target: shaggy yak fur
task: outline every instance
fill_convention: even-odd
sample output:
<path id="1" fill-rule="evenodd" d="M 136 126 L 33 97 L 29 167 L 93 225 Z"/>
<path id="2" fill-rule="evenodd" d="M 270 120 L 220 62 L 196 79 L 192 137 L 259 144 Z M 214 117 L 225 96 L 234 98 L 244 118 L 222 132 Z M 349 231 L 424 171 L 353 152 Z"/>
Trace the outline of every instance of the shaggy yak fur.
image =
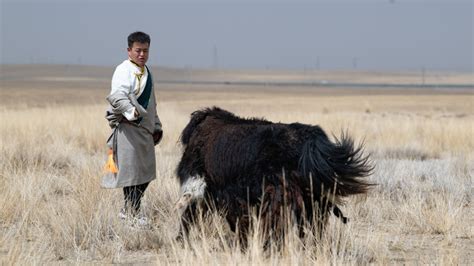
<path id="1" fill-rule="evenodd" d="M 370 184 L 363 180 L 372 170 L 367 157 L 362 155 L 362 146 L 354 147 L 353 141 L 345 134 L 333 142 L 329 140 L 325 132 L 318 126 L 295 123 L 290 124 L 276 123 L 257 118 L 243 119 L 217 107 L 194 111 L 190 121 L 181 134 L 181 142 L 185 149 L 176 172 L 181 185 L 181 197 L 177 204 L 177 209 L 181 211 L 181 221 L 180 238 L 187 236 L 191 225 L 195 223 L 198 216 L 211 210 L 216 210 L 224 215 L 232 231 L 237 232 L 242 246 L 246 246 L 248 232 L 252 225 L 252 209 L 260 219 L 260 228 L 266 244 L 271 240 L 281 240 L 285 232 L 285 221 L 291 221 L 298 226 L 300 237 L 304 235 L 303 225 L 309 225 L 321 234 L 331 212 L 343 222 L 348 222 L 337 205 L 343 204 L 343 198 L 350 195 L 366 193 Z"/>

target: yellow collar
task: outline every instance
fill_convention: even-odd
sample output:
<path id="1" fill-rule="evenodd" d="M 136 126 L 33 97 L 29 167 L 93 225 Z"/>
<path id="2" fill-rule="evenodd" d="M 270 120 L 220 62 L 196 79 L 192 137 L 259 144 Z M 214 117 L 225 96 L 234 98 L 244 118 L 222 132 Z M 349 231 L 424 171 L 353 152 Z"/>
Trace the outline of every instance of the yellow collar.
<path id="1" fill-rule="evenodd" d="M 129 58 L 129 61 L 133 64 L 139 68 L 142 74 L 144 73 L 145 67 L 144 66 L 142 67 L 137 64 L 132 60 Z"/>

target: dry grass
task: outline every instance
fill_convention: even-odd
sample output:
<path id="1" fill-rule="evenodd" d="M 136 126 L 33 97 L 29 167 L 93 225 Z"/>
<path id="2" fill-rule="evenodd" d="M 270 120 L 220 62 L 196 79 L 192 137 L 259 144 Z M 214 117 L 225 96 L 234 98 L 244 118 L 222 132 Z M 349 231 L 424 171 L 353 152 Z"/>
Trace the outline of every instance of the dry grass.
<path id="1" fill-rule="evenodd" d="M 67 89 L 62 89 L 62 83 L 48 80 L 29 89 L 22 82 L 2 83 L 2 92 L 8 95 L 7 99 L 2 97 L 0 161 L 0 264 L 42 264 L 54 262 L 81 263 L 145 263 L 195 265 L 260 265 L 369 264 L 427 263 L 432 264 L 471 264 L 474 253 L 474 216 L 472 204 L 474 164 L 474 140 L 473 136 L 474 114 L 472 93 L 452 94 L 448 91 L 406 95 L 402 93 L 378 93 L 371 91 L 285 90 L 268 88 L 262 90 L 235 87 L 217 88 L 185 87 L 178 85 L 160 87 L 158 109 L 165 131 L 165 138 L 156 150 L 158 179 L 152 183 L 144 198 L 144 210 L 155 220 L 151 229 L 143 230 L 131 227 L 118 219 L 117 214 L 122 202 L 121 190 L 100 190 L 99 182 L 105 157 L 105 140 L 109 132 L 104 117 L 106 89 L 94 90 L 94 86 L 105 85 L 100 81 L 82 81 Z M 209 217 L 200 230 L 195 230 L 189 245 L 181 246 L 174 240 L 178 220 L 172 206 L 178 197 L 178 188 L 174 172 L 182 150 L 176 141 L 192 110 L 211 105 L 218 105 L 244 116 L 260 116 L 275 121 L 319 124 L 328 132 L 337 134 L 344 128 L 357 140 L 365 139 L 366 151 L 371 153 L 377 169 L 369 179 L 378 184 L 367 196 L 350 198 L 343 210 L 352 221 L 345 226 L 335 219 L 331 219 L 328 232 L 320 243 L 311 235 L 301 241 L 291 233 L 284 250 L 264 252 L 258 239 L 258 231 L 254 233 L 248 252 L 244 253 L 234 244 L 235 237 L 218 215 Z M 85 89 L 78 98 L 69 98 L 73 93 L 82 84 Z"/>

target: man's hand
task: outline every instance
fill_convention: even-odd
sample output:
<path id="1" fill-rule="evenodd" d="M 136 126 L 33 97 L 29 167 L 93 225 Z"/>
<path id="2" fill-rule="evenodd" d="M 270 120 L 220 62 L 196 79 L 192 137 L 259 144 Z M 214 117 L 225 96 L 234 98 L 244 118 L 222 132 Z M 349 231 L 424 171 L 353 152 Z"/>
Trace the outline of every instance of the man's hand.
<path id="1" fill-rule="evenodd" d="M 163 133 L 162 129 L 157 129 L 153 134 L 154 145 L 156 145 L 160 143 L 162 139 L 163 135 Z"/>
<path id="2" fill-rule="evenodd" d="M 130 93 L 128 96 L 129 99 L 131 103 L 135 108 L 135 112 L 134 113 L 137 118 L 141 117 L 145 117 L 147 115 L 147 111 L 138 103 L 136 96 L 134 93 Z"/>

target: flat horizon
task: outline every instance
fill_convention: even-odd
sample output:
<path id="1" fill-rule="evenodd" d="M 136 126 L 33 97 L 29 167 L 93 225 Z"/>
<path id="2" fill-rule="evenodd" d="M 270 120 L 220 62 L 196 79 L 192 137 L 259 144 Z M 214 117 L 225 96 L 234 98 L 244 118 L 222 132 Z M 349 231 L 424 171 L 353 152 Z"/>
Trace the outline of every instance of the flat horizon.
<path id="1" fill-rule="evenodd" d="M 450 73 L 469 74 L 473 76 L 473 83 L 474 81 L 474 72 L 469 70 L 429 69 L 431 68 L 409 69 L 354 69 L 350 68 L 328 69 L 302 68 L 292 68 L 276 67 L 272 68 L 268 67 L 267 68 L 251 67 L 219 67 L 217 68 L 201 66 L 203 67 L 195 66 L 197 67 L 189 66 L 178 66 L 155 64 L 147 64 L 147 66 L 166 69 L 187 70 L 191 69 L 193 70 L 216 71 L 272 71 L 295 72 L 321 72 L 336 73 L 340 72 L 363 73 L 419 73 L 423 71 L 434 73 Z M 0 63 L 0 66 L 52 66 L 50 67 L 59 66 L 89 67 L 106 68 L 115 68 L 121 61 L 116 64 L 89 64 L 67 63 Z"/>

